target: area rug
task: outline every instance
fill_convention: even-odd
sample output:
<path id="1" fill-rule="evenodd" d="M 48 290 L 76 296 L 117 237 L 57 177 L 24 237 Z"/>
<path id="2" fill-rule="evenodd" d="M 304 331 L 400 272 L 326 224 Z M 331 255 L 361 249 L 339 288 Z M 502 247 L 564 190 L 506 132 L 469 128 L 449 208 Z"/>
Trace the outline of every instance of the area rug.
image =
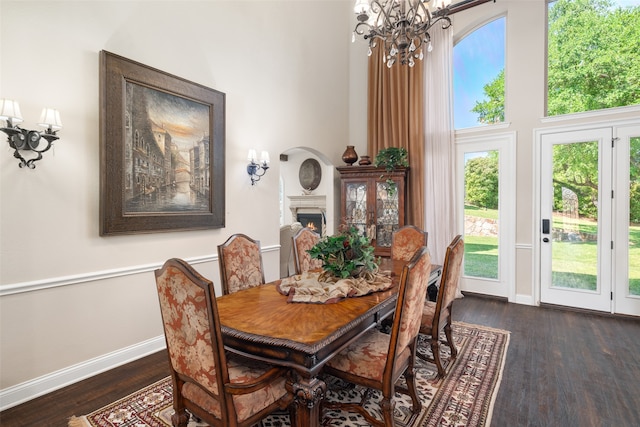
<path id="1" fill-rule="evenodd" d="M 396 394 L 395 416 L 397 425 L 405 427 L 421 427 L 446 426 L 473 427 L 489 426 L 494 403 L 500 384 L 509 341 L 509 332 L 455 321 L 453 325 L 454 337 L 459 353 L 454 363 L 447 367 L 447 373 L 444 379 L 437 379 L 435 366 L 418 358 L 416 380 L 423 407 L 421 413 L 410 426 L 406 424 L 411 414 L 411 402 L 407 395 Z M 69 427 L 171 427 L 172 401 L 172 382 L 168 377 L 139 391 L 85 416 L 70 418 Z M 363 390 L 334 378 L 327 378 L 327 400 L 359 401 Z M 322 426 L 360 427 L 370 425 L 358 414 L 327 410 L 323 414 Z M 261 427 L 284 427 L 290 425 L 288 413 L 274 413 L 262 421 Z M 373 392 L 366 408 L 381 420 L 379 406 L 380 392 Z M 427 337 L 419 336 L 419 352 L 430 354 Z M 192 419 L 188 427 L 207 426 Z"/>

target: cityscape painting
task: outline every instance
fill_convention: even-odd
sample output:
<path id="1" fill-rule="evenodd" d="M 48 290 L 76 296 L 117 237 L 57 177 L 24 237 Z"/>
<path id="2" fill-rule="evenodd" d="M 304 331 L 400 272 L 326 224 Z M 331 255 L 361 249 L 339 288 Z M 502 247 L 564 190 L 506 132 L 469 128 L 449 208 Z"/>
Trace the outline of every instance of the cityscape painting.
<path id="1" fill-rule="evenodd" d="M 100 235 L 106 235 L 176 231 L 225 227 L 224 209 L 225 94 L 102 50 L 101 55 L 101 98 L 100 131 L 101 135 L 100 216 Z"/>
<path id="2" fill-rule="evenodd" d="M 126 86 L 125 143 L 123 176 L 125 187 L 125 213 L 139 212 L 209 211 L 209 180 L 209 106 L 133 83 L 127 81 Z"/>

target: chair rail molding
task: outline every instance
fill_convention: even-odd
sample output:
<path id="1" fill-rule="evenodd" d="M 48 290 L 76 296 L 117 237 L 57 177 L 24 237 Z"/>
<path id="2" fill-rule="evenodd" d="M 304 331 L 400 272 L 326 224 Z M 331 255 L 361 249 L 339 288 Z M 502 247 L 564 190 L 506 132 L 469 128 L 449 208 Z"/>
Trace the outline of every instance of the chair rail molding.
<path id="1" fill-rule="evenodd" d="M 0 286 L 0 298 L 11 295 L 71 285 L 76 285 L 96 281 L 109 279 L 124 276 L 135 275 L 154 271 L 162 266 L 164 261 L 156 263 L 125 267 L 116 269 L 96 271 L 84 274 L 56 277 L 34 281 L 9 284 Z M 198 256 L 184 259 L 192 265 L 218 261 L 218 254 Z M 262 247 L 262 252 L 265 253 L 279 250 L 280 244 Z"/>

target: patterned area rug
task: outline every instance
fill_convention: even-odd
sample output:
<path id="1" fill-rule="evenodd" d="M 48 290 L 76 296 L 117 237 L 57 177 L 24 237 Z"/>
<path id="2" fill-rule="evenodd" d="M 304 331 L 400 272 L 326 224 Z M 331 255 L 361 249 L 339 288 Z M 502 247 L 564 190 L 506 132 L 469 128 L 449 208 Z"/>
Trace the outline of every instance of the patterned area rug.
<path id="1" fill-rule="evenodd" d="M 480 326 L 457 322 L 453 324 L 454 336 L 459 353 L 455 362 L 446 368 L 448 373 L 443 380 L 437 380 L 435 366 L 418 358 L 417 383 L 423 406 L 422 411 L 410 427 L 455 426 L 489 426 L 494 402 L 500 383 L 509 341 L 509 332 Z M 172 385 L 169 377 L 85 416 L 70 418 L 69 427 L 171 427 L 172 401 Z M 344 383 L 334 378 L 328 378 L 328 384 L 327 400 L 359 401 L 363 392 L 361 388 Z M 322 426 L 362 427 L 370 425 L 360 415 L 338 411 L 324 411 Z M 411 403 L 408 396 L 396 394 L 395 416 L 397 425 L 406 427 L 411 414 Z M 288 412 L 273 414 L 262 421 L 262 427 L 281 427 L 290 426 Z M 373 392 L 366 407 L 381 420 L 379 407 L 380 393 Z M 419 337 L 419 352 L 430 354 L 429 345 L 424 336 Z M 198 427 L 207 425 L 192 420 L 188 427 Z"/>

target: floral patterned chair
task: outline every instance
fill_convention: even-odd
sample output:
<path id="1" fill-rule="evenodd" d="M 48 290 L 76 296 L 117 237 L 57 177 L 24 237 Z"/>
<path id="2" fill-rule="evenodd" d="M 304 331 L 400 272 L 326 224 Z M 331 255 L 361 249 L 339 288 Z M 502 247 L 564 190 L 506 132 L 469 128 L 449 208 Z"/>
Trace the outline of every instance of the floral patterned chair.
<path id="1" fill-rule="evenodd" d="M 169 358 L 173 388 L 173 408 L 172 423 L 174 427 L 186 427 L 190 417 L 189 413 L 213 426 L 251 426 L 276 409 L 286 409 L 294 398 L 286 389 L 287 373 L 285 369 L 226 355 L 223 343 L 213 283 L 200 275 L 183 260 L 169 259 L 155 274 L 162 318 Z"/>
<path id="2" fill-rule="evenodd" d="M 440 286 L 436 302 L 428 301 L 424 304 L 420 333 L 430 336 L 430 342 L 433 358 L 429 358 L 419 352 L 419 358 L 435 363 L 437 367 L 439 377 L 443 377 L 446 372 L 441 360 L 440 344 L 448 345 L 451 355 L 448 364 L 454 361 L 457 355 L 457 350 L 453 342 L 451 326 L 452 318 L 452 305 L 457 293 L 464 252 L 464 242 L 460 234 L 452 240 L 446 251 Z M 440 338 L 443 331 L 446 339 Z"/>
<path id="3" fill-rule="evenodd" d="M 307 250 L 313 248 L 320 239 L 320 235 L 306 227 L 299 230 L 293 237 L 293 247 L 295 270 L 296 274 L 300 274 L 307 271 L 322 268 L 322 261 L 318 259 L 312 259 Z"/>
<path id="4" fill-rule="evenodd" d="M 427 245 L 428 237 L 428 233 L 413 225 L 407 225 L 395 231 L 392 235 L 391 254 L 391 258 L 397 260 L 410 261 L 415 251 L 422 247 Z"/>
<path id="5" fill-rule="evenodd" d="M 394 426 L 394 403 L 392 399 L 396 391 L 408 394 L 412 400 L 412 418 L 408 424 L 411 425 L 421 410 L 421 403 L 417 395 L 414 372 L 417 338 L 431 266 L 430 256 L 427 247 L 422 247 L 415 254 L 411 261 L 404 267 L 401 275 L 394 319 L 390 334 L 383 333 L 376 328 L 372 329 L 327 362 L 324 369 L 326 373 L 350 382 L 369 388 L 381 390 L 383 395 L 381 405 L 383 420 L 377 419 L 364 408 L 364 402 L 352 403 L 324 401 L 322 407 L 358 412 L 373 426 Z M 396 386 L 396 382 L 403 374 L 406 380 L 407 388 Z"/>
<path id="6" fill-rule="evenodd" d="M 228 294 L 259 285 L 264 284 L 265 280 L 260 244 L 259 240 L 254 240 L 243 234 L 234 234 L 228 238 L 226 242 L 218 246 L 219 265 L 223 294 Z"/>

